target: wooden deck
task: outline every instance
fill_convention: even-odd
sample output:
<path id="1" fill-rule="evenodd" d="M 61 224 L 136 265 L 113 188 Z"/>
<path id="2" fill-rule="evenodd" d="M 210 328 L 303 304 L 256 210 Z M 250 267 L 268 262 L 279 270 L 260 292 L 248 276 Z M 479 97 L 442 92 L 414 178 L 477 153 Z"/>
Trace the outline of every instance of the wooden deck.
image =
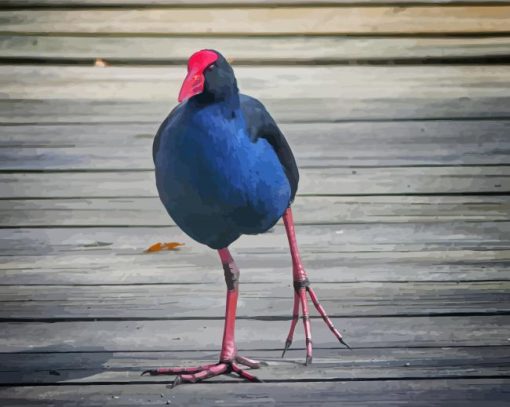
<path id="1" fill-rule="evenodd" d="M 510 3 L 504 1 L 418 1 L 354 0 L 309 1 L 101 0 L 3 0 L 0 19 L 0 406 L 213 406 L 336 406 L 343 405 L 501 406 L 510 404 Z M 292 306 L 291 264 L 283 224 L 264 235 L 243 237 L 231 248 L 242 272 L 237 336 L 240 352 L 269 363 L 257 373 L 264 384 L 248 384 L 231 377 L 220 377 L 203 384 L 166 389 L 166 377 L 139 377 L 142 370 L 163 365 L 189 365 L 216 360 L 221 338 L 224 307 L 224 278 L 215 252 L 190 240 L 170 221 L 158 199 L 154 185 L 151 146 L 156 128 L 175 103 L 187 56 L 195 50 L 214 47 L 233 59 L 241 90 L 262 99 L 279 122 L 297 156 L 302 178 L 294 207 L 298 238 L 309 275 L 322 301 L 353 350 L 342 349 L 316 315 L 312 321 L 314 365 L 304 367 L 304 342 L 299 324 L 296 341 L 284 360 L 280 358 Z M 185 242 L 180 250 L 147 255 L 143 250 L 156 241 Z M 104 68 L 92 66 L 98 57 L 110 64 Z"/>

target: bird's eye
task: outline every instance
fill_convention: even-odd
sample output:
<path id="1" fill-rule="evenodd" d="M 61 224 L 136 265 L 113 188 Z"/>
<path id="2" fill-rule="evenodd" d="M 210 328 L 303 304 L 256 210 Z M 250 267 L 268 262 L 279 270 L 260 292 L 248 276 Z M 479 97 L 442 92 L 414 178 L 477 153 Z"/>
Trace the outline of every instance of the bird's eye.
<path id="1" fill-rule="evenodd" d="M 206 70 L 209 71 L 213 70 L 216 66 L 217 65 L 213 63 L 214 64 L 210 64 L 212 65 L 208 66 Z"/>

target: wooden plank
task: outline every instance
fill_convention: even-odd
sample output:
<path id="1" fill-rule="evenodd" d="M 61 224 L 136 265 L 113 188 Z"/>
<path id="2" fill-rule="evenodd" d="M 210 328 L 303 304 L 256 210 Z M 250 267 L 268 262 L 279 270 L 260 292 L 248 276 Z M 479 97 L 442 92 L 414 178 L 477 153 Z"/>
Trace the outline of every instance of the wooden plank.
<path id="1" fill-rule="evenodd" d="M 3 0 L 3 5 L 13 7 L 37 7 L 68 6 L 102 7 L 109 6 L 118 6 L 122 7 L 129 6 L 144 7 L 151 6 L 172 6 L 177 7 L 181 6 L 188 7 L 194 6 L 217 7 L 251 7 L 272 7 L 299 6 L 318 7 L 331 5 L 374 4 L 411 4 L 416 3 L 421 5 L 426 4 L 454 4 L 459 3 L 463 4 L 470 3 L 482 5 L 486 3 L 492 4 L 497 3 L 507 4 L 509 0 L 407 0 L 404 2 L 397 0 L 357 0 L 354 2 L 351 0 L 321 0 L 319 1 L 309 0 L 200 0 L 96 0 Z"/>
<path id="2" fill-rule="evenodd" d="M 446 65 L 442 66 L 331 66 L 308 67 L 304 66 L 251 67 L 243 66 L 235 68 L 241 92 L 263 99 L 306 99 L 311 105 L 313 99 L 321 99 L 326 104 L 331 100 L 372 100 L 419 99 L 432 100 L 440 97 L 444 103 L 460 98 L 471 98 L 508 97 L 510 75 L 507 65 Z M 173 105 L 185 75 L 185 67 L 110 67 L 106 69 L 92 67 L 62 66 L 32 66 L 0 65 L 0 85 L 2 89 L 2 99 L 78 99 L 105 101 L 162 101 L 168 110 Z"/>
<path id="3" fill-rule="evenodd" d="M 432 196 L 320 197 L 310 197 L 305 196 L 297 198 L 292 208 L 297 215 L 296 224 L 321 224 L 372 223 L 443 222 L 460 221 L 481 222 L 485 221 L 508 220 L 510 216 L 510 198 L 506 196 Z M 158 198 L 104 198 L 70 199 L 0 200 L 0 227 L 47 227 L 64 226 L 68 227 L 85 226 L 149 226 L 158 227 L 174 224 Z"/>
<path id="4" fill-rule="evenodd" d="M 281 128 L 291 145 L 300 167 L 363 166 L 439 165 L 479 165 L 510 164 L 510 139 L 506 136 L 510 129 L 510 120 L 452 121 L 363 122 L 347 123 L 282 123 Z M 5 126 L 0 127 L 2 135 L 0 142 L 0 170 L 79 169 L 112 170 L 124 168 L 126 162 L 130 162 L 130 169 L 153 169 L 152 154 L 152 143 L 158 124 L 118 124 L 49 125 Z"/>
<path id="5" fill-rule="evenodd" d="M 330 226 L 298 226 L 297 234 L 303 260 L 313 282 L 451 281 L 509 280 L 510 251 L 508 247 L 508 225 L 501 223 L 453 223 L 447 224 L 344 225 Z M 193 241 L 176 228 L 99 228 L 33 229 L 0 230 L 2 284 L 148 284 L 181 284 L 214 283 L 223 288 L 223 274 L 215 251 Z M 277 226 L 271 234 L 241 237 L 233 246 L 233 254 L 241 269 L 243 282 L 289 284 L 291 279 L 291 262 L 283 226 Z M 143 251 L 156 241 L 176 241 L 186 243 L 177 251 L 147 255 Z"/>
<path id="6" fill-rule="evenodd" d="M 375 61 L 421 59 L 460 59 L 505 57 L 510 53 L 510 39 L 506 37 L 486 37 L 394 38 L 383 37 L 379 38 L 347 37 L 334 36 L 308 37 L 299 36 L 258 38 L 254 37 L 206 38 L 184 37 L 123 37 L 19 35 L 0 35 L 0 58 L 7 58 L 79 61 L 91 63 L 97 58 L 101 58 L 112 64 L 129 62 L 182 63 L 197 49 L 218 49 L 236 65 L 246 63 L 326 63 L 350 61 Z"/>
<path id="7" fill-rule="evenodd" d="M 10 406 L 24 406 L 32 404 L 41 406 L 70 405 L 79 401 L 82 406 L 100 405 L 105 406 L 150 406 L 166 404 L 182 406 L 191 405 L 204 406 L 218 404 L 229 406 L 237 406 L 249 403 L 256 406 L 271 405 L 299 405 L 304 400 L 311 405 L 334 406 L 340 403 L 344 406 L 355 406 L 361 403 L 365 406 L 393 406 L 404 403 L 424 406 L 434 404 L 441 404 L 451 406 L 505 406 L 508 402 L 508 379 L 410 380 L 401 381 L 342 381 L 330 383 L 269 383 L 257 385 L 242 383 L 227 387 L 222 385 L 208 384 L 197 386 L 182 386 L 170 392 L 160 384 L 145 385 L 61 386 L 36 386 L 6 387 L 0 388 L 0 399 Z"/>
<path id="8" fill-rule="evenodd" d="M 97 9 L 7 10 L 1 11 L 2 33 L 97 33 L 106 34 L 119 33 L 128 34 L 139 33 L 162 34 L 204 34 L 208 36 L 218 34 L 249 34 L 254 35 L 297 34 L 302 35 L 325 34 L 383 34 L 478 33 L 482 32 L 505 33 L 510 31 L 510 6 L 504 5 L 478 6 L 456 6 L 445 5 L 439 8 L 419 5 L 411 7 L 374 6 L 370 7 L 296 7 L 274 8 L 195 8 Z"/>
<path id="9" fill-rule="evenodd" d="M 299 241 L 303 252 L 312 252 L 316 254 L 360 252 L 389 252 L 421 250 L 426 251 L 457 249 L 478 250 L 482 247 L 486 250 L 508 250 L 510 246 L 510 222 L 487 222 L 481 223 L 459 222 L 449 223 L 396 223 L 367 225 L 363 223 L 357 224 L 303 225 L 298 228 Z M 70 253 L 74 255 L 89 253 L 93 256 L 100 256 L 106 252 L 109 257 L 113 254 L 137 255 L 142 258 L 150 258 L 157 255 L 145 255 L 146 243 L 171 237 L 189 244 L 174 252 L 173 257 L 196 256 L 200 253 L 213 252 L 205 246 L 195 243 L 176 227 L 154 228 L 150 227 L 114 228 L 74 228 L 0 229 L 1 255 L 45 254 L 52 252 Z M 235 245 L 236 252 L 245 254 L 264 253 L 268 250 L 276 254 L 286 254 L 288 243 L 283 225 L 279 222 L 269 233 L 248 236 L 237 241 Z"/>
<path id="10" fill-rule="evenodd" d="M 378 379 L 407 379 L 411 376 L 418 378 L 435 378 L 439 369 L 443 379 L 451 378 L 488 377 L 494 378 L 507 376 L 509 368 L 510 352 L 507 347 L 473 347 L 465 348 L 354 349 L 350 352 L 340 352 L 336 349 L 317 349 L 312 365 L 307 367 L 302 366 L 302 350 L 293 350 L 282 360 L 280 351 L 250 351 L 251 357 L 263 360 L 268 364 L 255 372 L 261 380 L 268 381 L 326 380 L 330 381 Z M 76 353 L 75 348 L 69 347 L 70 351 L 45 351 L 22 353 L 1 354 L 0 359 L 3 369 L 0 373 L 0 381 L 2 385 L 21 385 L 58 383 L 63 384 L 106 383 L 150 383 L 156 381 L 168 381 L 172 379 L 168 376 L 148 377 L 139 377 L 142 370 L 158 367 L 162 364 L 170 366 L 191 366 L 209 363 L 218 358 L 214 352 L 111 352 L 103 351 Z M 228 376 L 221 376 L 207 383 L 230 382 L 234 380 Z"/>
<path id="11" fill-rule="evenodd" d="M 371 99 L 319 99 L 274 99 L 264 98 L 263 102 L 279 123 L 336 122 L 387 120 L 419 120 L 484 119 L 509 119 L 508 106 L 510 106 L 510 97 L 471 97 L 451 98 L 447 95 L 436 95 L 426 99 L 416 97 Z M 174 102 L 128 101 L 117 100 L 51 99 L 46 98 L 41 100 L 0 100 L 0 123 L 20 124 L 77 123 L 160 123 L 169 112 Z"/>
<path id="12" fill-rule="evenodd" d="M 0 320 L 34 320 L 57 321 L 62 320 L 159 319 L 220 319 L 224 316 L 225 298 L 225 287 L 220 284 L 185 285 L 174 284 L 149 286 L 130 285 L 108 286 L 0 286 Z M 330 317 L 340 318 L 345 317 L 467 315 L 510 313 L 510 282 L 477 282 L 461 283 L 457 281 L 438 284 L 425 282 L 399 283 L 314 283 L 314 288 Z M 241 284 L 241 294 L 237 312 L 238 317 L 245 319 L 289 319 L 293 293 L 288 280 L 287 284 Z M 316 316 L 315 309 L 311 315 Z"/>
<path id="13" fill-rule="evenodd" d="M 480 66 L 366 67 L 324 67 L 311 69 L 307 67 L 239 67 L 236 71 L 240 80 L 244 82 L 243 91 L 261 99 L 279 122 L 377 120 L 474 118 L 507 118 L 510 101 L 508 94 L 508 70 L 503 67 Z M 176 95 L 183 75 L 183 68 L 110 68 L 1 66 L 0 71 L 0 84 L 8 100 L 0 100 L 0 122 L 8 123 L 73 122 L 143 122 L 158 123 L 166 116 L 174 103 L 172 95 Z"/>
<path id="14" fill-rule="evenodd" d="M 62 346 L 71 346 L 82 351 L 145 351 L 164 350 L 179 351 L 186 350 L 217 351 L 221 340 L 223 329 L 223 317 L 219 320 L 125 321 L 38 322 L 20 323 L 5 322 L 1 324 L 0 337 L 0 350 L 5 353 L 34 351 L 48 349 L 58 349 Z M 507 326 L 510 321 L 510 316 L 486 316 L 438 317 L 421 317 L 345 318 L 334 321 L 344 333 L 347 341 L 355 347 L 396 347 L 499 346 L 508 344 Z M 236 336 L 239 350 L 249 356 L 248 349 L 266 349 L 281 350 L 289 328 L 289 321 L 261 321 L 240 319 L 236 326 Z M 340 347 L 338 341 L 320 320 L 313 320 L 313 338 L 317 351 L 322 347 L 333 347 L 343 354 L 349 350 Z M 304 358 L 304 337 L 296 335 L 295 347 L 301 350 L 300 357 Z"/>
<path id="15" fill-rule="evenodd" d="M 484 167 L 467 166 L 463 167 L 435 167 L 331 168 L 305 168 L 301 170 L 299 193 L 305 195 L 362 195 L 383 194 L 387 195 L 404 194 L 472 194 L 489 193 L 504 194 L 510 190 L 510 167 L 506 166 Z M 49 175 L 45 173 L 0 173 L 0 197 L 4 199 L 93 198 L 118 198 L 151 197 L 157 196 L 153 171 L 126 171 L 124 172 L 60 172 Z"/>
<path id="16" fill-rule="evenodd" d="M 2 284 L 26 284 L 31 285 L 62 284 L 73 285 L 134 284 L 187 283 L 191 284 L 212 283 L 222 286 L 224 282 L 223 272 L 214 252 L 200 253 L 194 252 L 195 256 L 165 255 L 142 258 L 137 254 L 120 253 L 120 257 L 113 257 L 91 249 L 89 253 L 64 253 L 57 251 L 35 256 L 31 254 L 2 257 Z M 327 254 L 315 254 L 304 250 L 302 258 L 313 282 L 357 281 L 460 281 L 509 280 L 510 250 L 489 250 L 479 251 L 451 249 L 447 251 L 372 252 Z M 278 253 L 271 252 L 246 254 L 235 251 L 235 258 L 242 270 L 242 282 L 273 282 L 277 284 L 291 284 L 291 269 L 290 254 Z"/>

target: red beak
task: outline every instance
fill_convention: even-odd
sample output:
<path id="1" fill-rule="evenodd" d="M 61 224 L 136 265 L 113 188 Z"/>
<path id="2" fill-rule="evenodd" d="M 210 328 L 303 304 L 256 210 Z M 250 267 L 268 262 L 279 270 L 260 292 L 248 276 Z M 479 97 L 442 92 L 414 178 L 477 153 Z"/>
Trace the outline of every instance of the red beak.
<path id="1" fill-rule="evenodd" d="M 192 55 L 189 59 L 188 64 L 188 73 L 183 83 L 178 97 L 178 101 L 181 102 L 203 92 L 204 91 L 205 81 L 204 70 L 218 59 L 218 54 L 209 50 L 201 50 Z"/>
<path id="2" fill-rule="evenodd" d="M 203 92 L 204 88 L 205 79 L 203 73 L 199 71 L 189 71 L 182 85 L 178 98 L 178 102 L 181 102 Z"/>

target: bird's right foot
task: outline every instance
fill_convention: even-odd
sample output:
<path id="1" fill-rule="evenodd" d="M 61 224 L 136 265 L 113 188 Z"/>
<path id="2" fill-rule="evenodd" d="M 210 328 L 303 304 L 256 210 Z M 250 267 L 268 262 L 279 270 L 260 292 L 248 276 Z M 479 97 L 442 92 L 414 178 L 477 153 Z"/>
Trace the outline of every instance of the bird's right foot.
<path id="1" fill-rule="evenodd" d="M 349 345 L 344 341 L 342 336 L 336 328 L 320 303 L 317 296 L 311 287 L 308 279 L 300 281 L 295 281 L 294 284 L 295 293 L 294 298 L 293 314 L 290 328 L 282 355 L 282 359 L 286 352 L 290 347 L 293 341 L 294 331 L 298 321 L 300 308 L 302 309 L 306 346 L 306 365 L 311 364 L 312 360 L 312 347 L 311 330 L 307 294 L 308 294 L 314 305 L 326 324 L 338 340 L 341 343 L 348 348 L 351 349 Z"/>
<path id="2" fill-rule="evenodd" d="M 260 367 L 263 363 L 240 356 L 236 356 L 233 361 L 221 361 L 217 363 L 193 367 L 158 368 L 144 371 L 142 376 L 147 374 L 152 376 L 159 375 L 175 375 L 176 377 L 174 381 L 168 387 L 172 388 L 180 384 L 187 383 L 194 383 L 213 377 L 225 374 L 235 373 L 240 377 L 245 379 L 250 382 L 262 382 L 257 377 L 240 368 L 239 364 L 255 369 Z"/>

